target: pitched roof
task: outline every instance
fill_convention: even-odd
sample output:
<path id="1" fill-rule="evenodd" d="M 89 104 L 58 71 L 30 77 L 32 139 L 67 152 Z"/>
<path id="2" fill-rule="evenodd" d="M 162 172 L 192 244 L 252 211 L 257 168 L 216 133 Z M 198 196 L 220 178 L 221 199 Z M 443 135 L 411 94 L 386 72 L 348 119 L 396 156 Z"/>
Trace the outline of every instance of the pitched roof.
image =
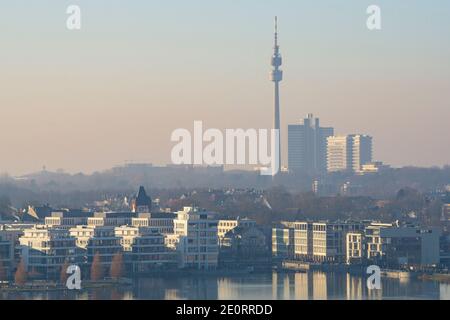
<path id="1" fill-rule="evenodd" d="M 150 197 L 147 195 L 145 190 L 143 186 L 140 186 L 135 202 L 136 206 L 148 206 L 150 209 L 151 207 L 152 201 Z"/>

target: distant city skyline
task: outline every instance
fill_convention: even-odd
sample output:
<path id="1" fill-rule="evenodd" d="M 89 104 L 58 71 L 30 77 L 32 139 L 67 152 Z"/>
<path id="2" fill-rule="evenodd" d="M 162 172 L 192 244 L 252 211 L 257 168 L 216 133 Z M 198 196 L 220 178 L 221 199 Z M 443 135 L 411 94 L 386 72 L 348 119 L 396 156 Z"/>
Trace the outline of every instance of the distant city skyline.
<path id="1" fill-rule="evenodd" d="M 170 133 L 177 128 L 190 128 L 194 120 L 202 120 L 206 126 L 214 128 L 273 128 L 273 83 L 267 82 L 273 43 L 273 16 L 278 15 L 280 39 L 282 45 L 284 78 L 280 84 L 281 96 L 282 165 L 287 166 L 287 129 L 289 124 L 296 124 L 310 112 L 319 118 L 324 126 L 334 127 L 336 135 L 364 133 L 374 137 L 374 158 L 394 166 L 441 166 L 450 164 L 450 127 L 447 122 L 450 117 L 450 43 L 446 41 L 450 27 L 450 3 L 431 4 L 416 0 L 406 2 L 379 0 L 383 22 L 382 31 L 369 31 L 366 27 L 366 9 L 373 2 L 353 0 L 338 4 L 330 0 L 307 2 L 283 0 L 262 2 L 254 0 L 239 3 L 206 1 L 138 2 L 77 0 L 82 16 L 81 31 L 67 31 L 66 26 L 66 8 L 74 1 L 31 1 L 17 0 L 3 4 L 0 20 L 2 30 L 0 116 L 0 173 L 20 175 L 41 170 L 43 166 L 52 171 L 62 168 L 68 173 L 101 171 L 131 160 L 159 165 L 170 164 Z"/>

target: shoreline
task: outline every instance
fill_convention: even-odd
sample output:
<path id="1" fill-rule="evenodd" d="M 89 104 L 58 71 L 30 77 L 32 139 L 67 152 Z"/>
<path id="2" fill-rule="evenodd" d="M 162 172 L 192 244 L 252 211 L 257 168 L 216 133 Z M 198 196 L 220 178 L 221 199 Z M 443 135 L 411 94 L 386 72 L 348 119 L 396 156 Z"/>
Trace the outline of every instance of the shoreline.
<path id="1" fill-rule="evenodd" d="M 118 281 L 105 280 L 94 282 L 88 280 L 84 281 L 80 291 L 96 289 L 121 288 L 133 286 L 136 281 L 158 277 L 166 278 L 167 277 L 194 277 L 199 278 L 236 276 L 243 275 L 262 274 L 275 272 L 280 273 L 307 273 L 312 272 L 335 273 L 335 272 L 345 274 L 366 278 L 368 275 L 364 273 L 364 268 L 347 268 L 345 269 L 338 265 L 333 266 L 333 268 L 329 265 L 325 268 L 319 268 L 315 267 L 301 268 L 297 269 L 289 268 L 278 268 L 257 270 L 253 271 L 243 270 L 216 270 L 212 271 L 186 270 L 182 271 L 178 270 L 161 272 L 163 271 L 147 273 L 143 273 L 131 278 L 123 278 Z M 416 279 L 424 281 L 431 281 L 441 283 L 450 283 L 450 274 L 435 273 L 431 274 L 405 271 L 401 270 L 390 270 L 382 269 L 381 272 L 382 277 L 401 280 Z M 14 285 L 0 286 L 0 293 L 18 293 L 55 292 L 59 291 L 64 292 L 72 292 L 65 286 L 52 281 L 46 282 L 39 281 L 38 284 L 34 283 L 22 287 Z"/>

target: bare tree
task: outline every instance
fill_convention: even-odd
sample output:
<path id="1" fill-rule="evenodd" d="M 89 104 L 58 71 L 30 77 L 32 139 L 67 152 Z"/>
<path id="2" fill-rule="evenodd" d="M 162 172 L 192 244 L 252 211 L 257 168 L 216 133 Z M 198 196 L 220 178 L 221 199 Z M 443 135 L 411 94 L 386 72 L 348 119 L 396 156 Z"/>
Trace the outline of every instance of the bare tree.
<path id="1" fill-rule="evenodd" d="M 17 268 L 15 275 L 15 283 L 20 286 L 23 286 L 26 282 L 28 278 L 28 275 L 23 258 L 22 258 Z"/>
<path id="2" fill-rule="evenodd" d="M 98 281 L 102 279 L 103 277 L 103 268 L 101 264 L 101 258 L 98 252 L 94 256 L 93 261 L 91 267 L 91 280 L 94 281 Z"/>
<path id="3" fill-rule="evenodd" d="M 111 266 L 110 270 L 110 274 L 111 278 L 117 279 L 122 277 L 124 272 L 123 256 L 121 252 L 117 252 L 113 257 Z"/>

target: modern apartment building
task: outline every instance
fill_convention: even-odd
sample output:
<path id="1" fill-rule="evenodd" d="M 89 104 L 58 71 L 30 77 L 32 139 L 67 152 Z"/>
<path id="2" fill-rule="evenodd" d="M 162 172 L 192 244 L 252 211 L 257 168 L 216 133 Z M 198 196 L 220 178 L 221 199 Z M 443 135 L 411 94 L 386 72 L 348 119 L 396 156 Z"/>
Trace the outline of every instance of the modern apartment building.
<path id="1" fill-rule="evenodd" d="M 4 269 L 5 275 L 6 277 L 11 276 L 10 275 L 12 271 L 14 258 L 14 242 L 6 237 L 6 233 L 0 226 L 0 269 L 1 267 L 3 271 Z"/>
<path id="2" fill-rule="evenodd" d="M 185 268 L 200 269 L 204 270 L 216 268 L 218 263 L 218 240 L 217 229 L 218 221 L 215 213 L 200 210 L 195 207 L 185 207 L 182 211 L 177 212 L 177 217 L 174 221 L 174 228 L 175 234 L 179 237 L 179 241 L 177 245 L 177 250 L 180 255 L 180 267 Z"/>
<path id="3" fill-rule="evenodd" d="M 157 212 L 155 213 L 139 213 L 136 218 L 132 218 L 131 225 L 137 227 L 150 227 L 158 230 L 159 233 L 164 234 L 174 234 L 174 219 L 176 218 L 176 214 L 163 212 Z"/>
<path id="4" fill-rule="evenodd" d="M 385 228 L 380 230 L 380 235 L 382 239 L 382 243 L 387 245 L 385 254 L 387 264 L 391 266 L 431 266 L 439 264 L 440 260 L 440 237 L 442 232 L 440 228 L 426 228 L 407 226 L 408 227 L 390 228 Z"/>
<path id="5" fill-rule="evenodd" d="M 16 267 L 19 262 L 21 255 L 21 251 L 20 246 L 19 239 L 23 234 L 23 230 L 29 228 L 33 227 L 34 225 L 5 224 L 4 224 L 0 226 L 0 261 L 5 271 L 6 276 L 11 276 L 13 271 Z"/>
<path id="6" fill-rule="evenodd" d="M 363 239 L 365 246 L 364 251 L 365 249 L 365 258 L 373 262 L 377 263 L 382 260 L 385 255 L 386 246 L 383 242 L 381 235 L 381 230 L 385 228 L 391 228 L 395 226 L 391 223 L 385 223 L 373 222 L 365 227 L 364 232 L 364 239 Z"/>
<path id="7" fill-rule="evenodd" d="M 83 225 L 69 229 L 70 235 L 76 239 L 76 246 L 82 250 L 83 258 L 84 263 L 91 264 L 95 255 L 98 254 L 103 265 L 110 265 L 113 257 L 117 253 L 122 251 L 122 246 L 120 242 L 120 238 L 115 235 L 115 227 L 111 226 L 89 226 Z"/>
<path id="8" fill-rule="evenodd" d="M 312 256 L 314 261 L 323 262 L 344 262 L 346 258 L 346 237 L 347 233 L 352 233 L 363 230 L 363 224 L 359 222 L 314 222 L 312 225 Z"/>
<path id="9" fill-rule="evenodd" d="M 166 248 L 167 248 L 172 251 L 176 251 L 177 249 L 177 247 L 180 241 L 180 236 L 176 234 L 165 234 L 164 237 L 164 241 Z"/>
<path id="10" fill-rule="evenodd" d="M 294 241 L 295 245 L 294 248 L 295 258 L 299 260 L 311 260 L 313 255 L 313 235 L 312 228 L 313 224 L 310 222 L 294 222 Z"/>
<path id="11" fill-rule="evenodd" d="M 149 272 L 157 269 L 166 268 L 173 268 L 177 266 L 177 261 L 175 252 L 168 249 L 165 245 L 165 237 L 156 228 L 146 227 L 121 226 L 115 228 L 115 233 L 116 237 L 120 238 L 120 242 L 123 248 L 124 254 L 124 259 L 127 269 L 133 272 Z"/>
<path id="12" fill-rule="evenodd" d="M 131 225 L 132 221 L 132 218 L 137 216 L 137 214 L 132 212 L 96 212 L 93 216 L 88 218 L 87 221 L 87 226 L 112 226 Z"/>
<path id="13" fill-rule="evenodd" d="M 12 258 L 13 260 L 13 248 L 14 248 L 11 241 L 2 238 L 2 233 L 0 230 L 0 263 L 2 268 L 9 268 L 11 264 Z"/>
<path id="14" fill-rule="evenodd" d="M 347 263 L 374 263 L 378 265 L 396 268 L 404 266 L 429 266 L 438 264 L 440 261 L 440 242 L 441 232 L 440 228 L 425 228 L 414 226 L 395 226 L 391 224 L 376 223 L 372 223 L 365 228 L 363 232 L 353 233 L 348 233 L 346 242 L 347 252 Z"/>
<path id="15" fill-rule="evenodd" d="M 293 259 L 295 250 L 294 229 L 294 222 L 280 222 L 276 227 L 272 228 L 272 256 L 281 259 Z"/>
<path id="16" fill-rule="evenodd" d="M 69 229 L 78 225 L 87 224 L 89 218 L 93 213 L 82 212 L 78 212 L 74 213 L 65 211 L 52 211 L 49 217 L 45 217 L 45 224 L 49 227 L 55 227 L 61 229 Z"/>
<path id="17" fill-rule="evenodd" d="M 364 242 L 365 238 L 363 232 L 351 232 L 346 234 L 346 264 L 362 264 L 365 260 L 365 248 L 366 244 Z"/>
<path id="18" fill-rule="evenodd" d="M 19 240 L 21 251 L 21 257 L 28 271 L 46 276 L 53 276 L 58 275 L 61 271 L 61 267 L 66 263 L 77 264 L 81 262 L 80 256 L 76 244 L 76 239 L 70 235 L 69 231 L 65 229 L 50 228 L 44 225 L 36 225 L 35 227 L 24 230 L 22 235 Z"/>
<path id="19" fill-rule="evenodd" d="M 327 137 L 334 135 L 334 129 L 330 127 L 320 127 L 319 118 L 314 118 L 312 114 L 308 114 L 307 118 L 303 119 L 303 124 L 294 124 L 288 126 L 288 163 L 289 171 L 294 172 L 313 174 L 322 172 L 326 172 L 327 167 L 326 163 L 327 145 Z"/>
<path id="20" fill-rule="evenodd" d="M 101 212 L 91 213 L 90 215 L 84 214 L 69 214 L 63 211 L 54 211 L 50 217 L 45 217 L 45 224 L 50 227 L 53 227 L 69 229 L 80 225 L 97 226 L 121 226 L 126 225 L 158 228 L 159 232 L 165 234 L 173 233 L 173 221 L 176 216 L 175 214 L 162 212 L 150 213 L 122 212 Z"/>
<path id="21" fill-rule="evenodd" d="M 310 222 L 296 221 L 294 222 L 286 222 L 272 229 L 272 252 L 273 256 L 303 261 L 318 262 L 340 262 L 345 261 L 346 254 L 345 247 L 347 233 L 362 230 L 363 226 L 362 223 L 354 222 Z"/>

